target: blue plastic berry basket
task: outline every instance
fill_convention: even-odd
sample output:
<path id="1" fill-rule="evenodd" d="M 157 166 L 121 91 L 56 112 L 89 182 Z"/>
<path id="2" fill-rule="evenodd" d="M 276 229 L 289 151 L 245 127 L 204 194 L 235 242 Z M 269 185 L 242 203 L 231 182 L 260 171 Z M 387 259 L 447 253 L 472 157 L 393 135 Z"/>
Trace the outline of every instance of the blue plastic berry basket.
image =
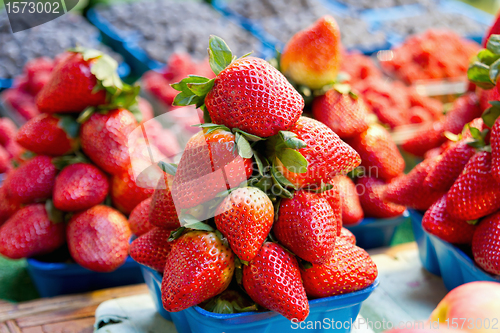
<path id="1" fill-rule="evenodd" d="M 75 263 L 50 263 L 44 262 L 31 258 L 27 259 L 27 267 L 29 274 L 35 285 L 41 297 L 52 297 L 60 295 L 80 293 L 120 286 L 144 283 L 144 281 L 139 264 L 135 262 L 132 258 L 128 257 L 124 265 L 123 265 L 115 271 L 110 273 L 99 273 L 88 270 Z"/>
<path id="2" fill-rule="evenodd" d="M 262 312 L 251 312 L 227 315 L 209 312 L 197 306 L 178 312 L 169 313 L 162 307 L 161 292 L 162 277 L 158 272 L 142 265 L 144 277 L 156 307 L 161 316 L 174 322 L 178 333 L 218 333 L 223 332 L 228 333 L 281 332 L 296 332 L 298 327 L 289 320 L 275 312 L 270 311 Z M 306 320 L 314 322 L 327 320 L 332 326 L 338 323 L 343 326 L 335 331 L 350 333 L 350 323 L 355 321 L 360 310 L 361 305 L 379 285 L 378 279 L 366 289 L 347 294 L 309 301 L 310 313 Z M 314 332 L 326 332 L 332 329 L 322 325 L 321 329 L 314 330 Z"/>
<path id="3" fill-rule="evenodd" d="M 420 211 L 410 210 L 413 231 L 418 245 L 420 258 L 424 268 L 435 275 L 441 276 L 447 289 L 451 290 L 463 284 L 475 281 L 487 281 L 500 282 L 500 276 L 496 276 L 489 274 L 476 265 L 473 259 L 458 247 L 442 240 L 426 232 L 422 227 L 422 221 L 423 215 Z"/>
<path id="4" fill-rule="evenodd" d="M 366 218 L 361 221 L 361 223 L 354 225 L 344 225 L 344 227 L 351 231 L 356 238 L 356 245 L 364 249 L 371 249 L 373 248 L 389 246 L 392 240 L 398 226 L 410 219 L 410 213 L 406 210 L 402 215 L 392 218 L 384 219 L 370 218 Z"/>

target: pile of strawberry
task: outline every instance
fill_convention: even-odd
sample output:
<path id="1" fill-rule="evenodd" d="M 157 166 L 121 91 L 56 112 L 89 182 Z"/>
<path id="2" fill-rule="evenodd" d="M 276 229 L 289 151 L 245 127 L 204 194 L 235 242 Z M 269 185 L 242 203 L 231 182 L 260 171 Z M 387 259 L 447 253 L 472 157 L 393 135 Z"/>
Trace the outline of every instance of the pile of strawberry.
<path id="1" fill-rule="evenodd" d="M 357 95 L 346 83 L 332 83 L 339 69 L 354 57 L 360 63 L 368 60 L 360 56 L 346 55 L 341 53 L 342 47 L 340 43 L 338 26 L 333 18 L 325 16 L 307 29 L 297 33 L 285 47 L 280 59 L 281 70 L 294 85 L 305 86 L 313 91 L 310 106 L 311 116 L 323 123 L 353 148 L 361 156 L 361 165 L 349 175 L 338 175 L 331 180 L 338 188 L 341 196 L 343 224 L 348 225 L 359 223 L 364 217 L 389 218 L 401 215 L 405 210 L 404 206 L 392 204 L 384 201 L 381 195 L 388 182 L 404 173 L 405 163 L 397 147 L 386 128 L 377 123 L 377 116 L 371 112 L 362 95 Z M 362 71 L 351 68 L 353 74 L 363 76 Z M 324 43 L 316 43 L 317 39 Z"/>
<path id="2" fill-rule="evenodd" d="M 0 120 L 0 175 L 6 172 L 12 168 L 13 164 L 20 163 L 22 159 L 22 155 L 23 151 L 22 147 L 16 142 L 15 138 L 18 130 L 17 127 L 12 120 L 8 118 L 2 117 Z"/>
<path id="3" fill-rule="evenodd" d="M 368 287 L 377 278 L 377 268 L 367 253 L 354 245 L 354 237 L 342 229 L 340 194 L 333 181 L 337 174 L 350 172 L 360 164 L 360 156 L 328 127 L 316 120 L 301 116 L 305 101 L 281 73 L 264 60 L 246 56 L 236 59 L 223 40 L 213 35 L 209 42 L 209 63 L 216 76 L 212 79 L 192 75 L 171 86 L 179 92 L 174 101 L 175 105 L 195 105 L 204 111 L 204 124 L 200 125 L 201 130 L 190 139 L 178 165 L 161 163 L 165 176 L 160 180 L 147 209 L 142 211 L 142 221 L 154 228 L 134 241 L 131 246 L 131 256 L 140 263 L 163 273 L 162 292 L 163 307 L 168 311 L 176 312 L 198 304 L 227 313 L 263 308 L 275 311 L 290 319 L 305 320 L 309 313 L 308 299 L 326 297 L 351 292 Z M 228 302 L 236 294 L 245 294 L 251 298 L 250 306 Z M 225 302 L 228 306 L 212 306 Z"/>
<path id="4" fill-rule="evenodd" d="M 447 137 L 454 140 L 449 140 L 440 148 L 441 152 L 433 153 L 407 175 L 397 178 L 387 188 L 384 194 L 386 199 L 396 203 L 426 211 L 421 224 L 425 230 L 450 243 L 471 245 L 475 262 L 486 271 L 500 276 L 500 102 L 498 98 L 489 102 L 491 107 L 485 110 L 481 117 L 475 119 L 465 126 L 459 136 L 448 133 Z M 494 64 L 500 57 L 500 50 L 497 45 L 500 41 L 500 35 L 491 35 L 486 49 L 482 49 L 472 61 L 468 71 L 469 80 L 484 89 L 498 90 L 498 72 Z M 470 95 L 461 98 L 470 101 Z M 489 96 L 499 96 L 497 91 Z M 453 124 L 457 126 L 461 123 L 457 121 Z"/>
<path id="5" fill-rule="evenodd" d="M 458 78 L 466 76 L 469 59 L 478 51 L 479 47 L 477 43 L 463 39 L 458 35 L 451 31 L 430 29 L 424 33 L 410 37 L 403 44 L 392 50 L 392 58 L 380 62 L 383 68 L 394 75 L 399 79 L 408 84 L 412 84 L 419 80 Z"/>
<path id="6" fill-rule="evenodd" d="M 26 151 L 16 167 L 8 171 L 0 192 L 0 254 L 13 259 L 38 256 L 50 253 L 67 243 L 71 257 L 83 267 L 100 272 L 110 272 L 121 266 L 129 254 L 129 239 L 132 233 L 126 216 L 140 203 L 153 194 L 155 184 L 139 186 L 132 169 L 132 159 L 141 159 L 141 153 L 129 155 L 128 135 L 138 126 L 142 115 L 137 106 L 138 88 L 123 84 L 116 73 L 117 64 L 115 60 L 95 50 L 85 49 L 75 49 L 61 55 L 57 64 L 52 70 L 37 95 L 36 106 L 41 113 L 23 125 L 10 139 Z M 145 118 L 153 116 L 146 113 Z"/>

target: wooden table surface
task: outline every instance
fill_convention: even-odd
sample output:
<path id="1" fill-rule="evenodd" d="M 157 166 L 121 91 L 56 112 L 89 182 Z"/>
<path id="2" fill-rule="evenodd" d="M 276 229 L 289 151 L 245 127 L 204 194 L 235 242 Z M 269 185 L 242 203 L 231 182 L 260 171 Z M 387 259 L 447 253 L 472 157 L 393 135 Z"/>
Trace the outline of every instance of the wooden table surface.
<path id="1" fill-rule="evenodd" d="M 89 333 L 93 332 L 94 316 L 96 308 L 104 301 L 117 298 L 137 295 L 148 293 L 146 285 L 142 284 L 141 285 L 122 287 L 109 289 L 82 294 L 73 295 L 42 299 L 22 303 L 14 304 L 0 301 L 0 333 Z"/>

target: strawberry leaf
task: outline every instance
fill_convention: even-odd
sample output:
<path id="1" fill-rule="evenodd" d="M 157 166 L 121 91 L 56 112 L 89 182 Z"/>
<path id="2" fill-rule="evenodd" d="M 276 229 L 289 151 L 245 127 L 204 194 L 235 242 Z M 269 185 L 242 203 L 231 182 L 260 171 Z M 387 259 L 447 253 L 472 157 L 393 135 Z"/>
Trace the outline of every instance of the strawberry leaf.
<path id="1" fill-rule="evenodd" d="M 194 104 L 197 104 L 199 97 L 193 93 L 191 91 L 190 93 L 180 92 L 174 99 L 173 105 L 178 106 L 186 106 Z"/>
<path id="2" fill-rule="evenodd" d="M 249 133 L 248 133 L 237 128 L 233 128 L 232 132 L 235 133 L 239 133 L 245 137 L 248 141 L 255 142 L 265 140 L 267 140 L 263 138 Z"/>
<path id="3" fill-rule="evenodd" d="M 191 215 L 187 214 L 186 214 L 184 215 L 183 215 L 179 218 L 180 222 L 183 227 L 195 230 L 211 231 L 215 231 L 212 227 L 207 224 L 200 221 Z"/>
<path id="4" fill-rule="evenodd" d="M 81 124 L 82 124 L 85 122 L 95 113 L 96 109 L 93 107 L 89 107 L 87 108 L 81 112 L 77 119 L 77 122 Z"/>
<path id="5" fill-rule="evenodd" d="M 198 96 L 203 97 L 211 90 L 214 84 L 214 79 L 209 80 L 207 79 L 209 81 L 197 83 L 187 83 L 187 87 L 195 94 Z"/>
<path id="6" fill-rule="evenodd" d="M 210 66 L 213 72 L 217 75 L 229 65 L 233 60 L 233 56 L 231 51 L 228 46 L 223 39 L 215 35 L 211 35 L 209 41 L 209 50 L 208 48 L 209 62 Z"/>
<path id="7" fill-rule="evenodd" d="M 205 105 L 203 105 L 199 107 L 203 112 L 203 121 L 206 123 L 211 123 L 212 121 L 212 120 L 208 111 Z"/>
<path id="8" fill-rule="evenodd" d="M 456 142 L 457 142 L 461 139 L 461 135 L 459 135 L 452 133 L 448 131 L 445 131 L 443 135 L 448 139 L 451 141 Z"/>
<path id="9" fill-rule="evenodd" d="M 489 38 L 487 44 L 487 50 L 488 50 L 495 54 L 500 55 L 500 35 L 494 34 L 492 34 Z"/>
<path id="10" fill-rule="evenodd" d="M 175 176 L 177 169 L 177 165 L 173 163 L 167 163 L 163 161 L 159 161 L 161 162 L 158 162 L 158 165 L 162 171 L 173 176 Z"/>
<path id="11" fill-rule="evenodd" d="M 338 92 L 342 94 L 346 94 L 350 93 L 351 89 L 351 86 L 348 84 L 341 83 L 337 83 L 333 85 L 333 89 L 334 89 Z"/>
<path id="12" fill-rule="evenodd" d="M 255 187 L 256 187 L 263 191 L 263 192 L 267 192 L 270 191 L 273 185 L 273 181 L 271 176 L 269 175 L 265 175 L 259 178 L 253 178 L 257 181 L 251 185 Z"/>
<path id="13" fill-rule="evenodd" d="M 500 61 L 500 59 L 499 59 L 494 62 L 494 63 L 490 65 L 489 76 L 490 80 L 495 83 L 497 82 L 497 78 L 499 73 Z"/>
<path id="14" fill-rule="evenodd" d="M 480 62 L 484 64 L 489 66 L 493 63 L 500 58 L 500 55 L 495 54 L 489 50 L 487 49 L 483 49 L 479 51 L 475 58 L 476 59 Z"/>
<path id="15" fill-rule="evenodd" d="M 118 64 L 117 61 L 112 58 L 109 55 L 103 54 L 91 65 L 91 73 L 94 74 L 104 88 L 114 95 L 119 91 L 123 89 L 123 84 L 120 78 L 117 73 Z"/>
<path id="16" fill-rule="evenodd" d="M 271 172 L 271 176 L 274 184 L 272 187 L 271 192 L 273 196 L 281 197 L 286 198 L 293 198 L 293 194 L 284 187 L 283 186 L 276 178 L 274 172 Z"/>
<path id="17" fill-rule="evenodd" d="M 494 83 L 490 80 L 490 67 L 478 61 L 475 61 L 469 65 L 467 73 L 469 80 L 474 83 L 478 86 L 484 89 L 490 89 L 494 87 Z"/>
<path id="18" fill-rule="evenodd" d="M 59 115 L 58 118 L 60 119 L 58 123 L 58 127 L 62 128 L 67 134 L 71 138 L 75 139 L 77 138 L 79 133 L 80 125 L 74 117 L 66 115 Z"/>
<path id="19" fill-rule="evenodd" d="M 482 118 L 484 122 L 487 126 L 491 128 L 495 123 L 497 119 L 500 115 L 500 101 L 491 101 L 489 102 L 492 106 L 486 110 L 485 111 L 482 116 Z"/>
<path id="20" fill-rule="evenodd" d="M 286 148 L 295 149 L 301 149 L 307 147 L 306 143 L 303 141 L 297 138 L 297 136 L 295 133 L 288 131 L 280 131 L 278 135 L 279 135 L 279 139 L 276 145 L 276 151 L 278 151 L 286 147 Z"/>
<path id="21" fill-rule="evenodd" d="M 177 239 L 183 234 L 186 229 L 185 227 L 179 227 L 171 232 L 169 238 L 168 237 L 168 242 L 171 242 Z"/>
<path id="22" fill-rule="evenodd" d="M 252 158 L 253 154 L 253 151 L 248 141 L 241 134 L 237 132 L 235 135 L 235 141 L 238 148 L 238 153 L 242 158 L 247 159 Z"/>
<path id="23" fill-rule="evenodd" d="M 287 148 L 276 152 L 277 157 L 283 164 L 287 169 L 294 173 L 306 173 L 307 171 L 308 162 L 301 153 L 293 149 Z"/>
<path id="24" fill-rule="evenodd" d="M 64 222 L 64 213 L 56 208 L 55 207 L 52 200 L 51 201 L 50 199 L 46 201 L 45 206 L 46 211 L 50 221 L 55 224 Z"/>

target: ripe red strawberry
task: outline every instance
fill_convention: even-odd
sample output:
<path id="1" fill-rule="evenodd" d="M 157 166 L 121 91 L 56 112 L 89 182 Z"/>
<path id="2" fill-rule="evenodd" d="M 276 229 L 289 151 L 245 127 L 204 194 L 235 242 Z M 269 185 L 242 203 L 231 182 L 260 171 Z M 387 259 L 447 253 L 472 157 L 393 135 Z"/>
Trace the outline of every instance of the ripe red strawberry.
<path id="1" fill-rule="evenodd" d="M 215 223 L 218 230 L 227 238 L 231 248 L 237 257 L 244 261 L 251 261 L 257 254 L 268 235 L 273 224 L 274 218 L 274 210 L 272 202 L 266 194 L 257 188 L 249 187 L 239 188 L 231 192 L 217 208 L 215 215 Z"/>
<path id="2" fill-rule="evenodd" d="M 278 160 L 278 168 L 289 181 L 298 187 L 305 187 L 311 185 L 321 186 L 321 183 L 329 183 L 333 177 L 341 173 L 346 173 L 357 167 L 361 162 L 358 153 L 343 141 L 329 128 L 316 120 L 309 118 L 301 117 L 295 125 L 289 130 L 297 135 L 297 138 L 305 142 L 307 147 L 298 150 L 304 156 L 308 163 L 307 172 L 303 173 L 295 173 L 291 170 L 286 169 L 284 165 Z"/>
<path id="3" fill-rule="evenodd" d="M 56 156 L 64 155 L 74 150 L 77 146 L 77 141 L 72 137 L 63 129 L 62 120 L 50 114 L 40 114 L 23 125 L 19 130 L 16 137 L 17 142 L 26 149 L 38 154 Z"/>
<path id="4" fill-rule="evenodd" d="M 447 195 L 445 195 L 438 200 L 428 209 L 423 218 L 422 223 L 422 227 L 428 232 L 440 238 L 445 241 L 455 244 L 470 244 L 476 227 L 475 225 L 467 223 L 467 221 L 455 218 L 450 215 L 447 210 Z"/>
<path id="5" fill-rule="evenodd" d="M 164 178 L 159 180 L 157 187 L 156 187 L 152 196 L 152 200 L 150 205 L 149 220 L 152 225 L 169 229 L 174 229 L 180 227 L 177 211 L 171 194 L 170 187 L 173 181 L 173 176 L 172 176 L 164 172 Z"/>
<path id="6" fill-rule="evenodd" d="M 337 239 L 334 255 L 325 264 L 321 265 L 313 264 L 312 268 L 304 269 L 301 268 L 301 274 L 305 290 L 307 294 L 310 298 L 320 298 L 353 292 L 367 287 L 373 283 L 379 274 L 376 266 L 366 251 L 351 244 L 342 239 Z"/>
<path id="7" fill-rule="evenodd" d="M 265 60 L 252 57 L 245 57 L 234 61 L 217 75 L 213 87 L 205 98 L 206 107 L 213 122 L 217 124 L 222 124 L 230 128 L 238 128 L 246 132 L 262 137 L 268 137 L 276 134 L 282 130 L 289 130 L 295 123 L 301 115 L 304 104 L 304 100 L 283 75 Z"/>
<path id="8" fill-rule="evenodd" d="M 183 235 L 174 242 L 166 261 L 161 291 L 163 306 L 168 312 L 177 312 L 198 304 L 207 300 L 221 293 L 229 286 L 234 272 L 234 255 L 230 248 L 224 245 L 220 238 L 214 232 L 192 231 Z"/>
<path id="9" fill-rule="evenodd" d="M 130 247 L 130 256 L 139 263 L 163 273 L 167 259 L 172 247 L 173 243 L 168 241 L 172 229 L 158 228 L 154 228 L 133 241 Z"/>
<path id="10" fill-rule="evenodd" d="M 496 120 L 491 133 L 491 137 L 490 142 L 491 140 L 492 162 L 492 174 L 496 181 L 500 183 L 500 118 Z"/>
<path id="11" fill-rule="evenodd" d="M 493 24 L 487 31 L 483 38 L 482 43 L 482 45 L 485 49 L 487 45 L 489 39 L 492 34 L 499 34 L 500 32 L 500 13 L 496 18 L 494 23 Z"/>
<path id="12" fill-rule="evenodd" d="M 402 145 L 403 150 L 417 156 L 423 156 L 428 151 L 434 148 L 441 146 L 447 140 L 444 134 L 444 125 L 442 120 L 440 121 L 436 121 L 424 125 L 415 132 L 410 138 L 405 141 Z"/>
<path id="13" fill-rule="evenodd" d="M 18 202 L 14 201 L 8 194 L 5 186 L 1 186 L 3 187 L 0 187 L 0 226 L 19 210 L 21 206 Z"/>
<path id="14" fill-rule="evenodd" d="M 65 243 L 65 227 L 64 223 L 55 223 L 51 221 L 43 204 L 34 204 L 22 208 L 5 222 L 0 229 L 0 254 L 12 259 L 17 259 L 35 256 L 49 253 L 57 249 Z"/>
<path id="15" fill-rule="evenodd" d="M 383 194 L 383 199 L 390 202 L 420 210 L 426 210 L 436 201 L 446 193 L 442 191 L 435 191 L 431 188 L 422 186 L 427 176 L 434 166 L 436 162 L 436 159 L 428 159 L 419 164 L 408 174 L 400 176 L 387 185 Z"/>
<path id="16" fill-rule="evenodd" d="M 125 170 L 130 164 L 130 159 L 128 149 L 128 135 L 139 125 L 131 113 L 124 109 L 117 109 L 107 112 L 106 114 L 96 113 L 91 116 L 89 120 L 83 123 L 80 131 L 81 145 L 84 152 L 95 164 L 105 171 L 112 174 L 119 173 Z"/>
<path id="17" fill-rule="evenodd" d="M 252 159 L 243 159 L 235 149 L 235 135 L 223 129 L 216 129 L 211 132 L 205 129 L 192 136 L 187 144 L 180 161 L 177 170 L 172 186 L 171 193 L 178 209 L 187 209 L 208 201 L 215 198 L 218 193 L 237 186 L 251 176 L 252 172 Z"/>
<path id="18" fill-rule="evenodd" d="M 16 169 L 9 173 L 5 181 L 5 185 L 9 195 L 12 199 L 23 204 L 33 203 L 39 201 L 43 201 L 51 197 L 55 181 L 57 171 L 56 167 L 52 164 L 50 156 L 37 156 L 26 162 Z"/>
<path id="19" fill-rule="evenodd" d="M 342 205 L 342 217 L 343 225 L 350 225 L 355 224 L 361 221 L 364 217 L 364 213 L 360 203 L 359 198 L 357 191 L 356 186 L 352 180 L 348 177 L 343 175 L 339 175 L 334 178 L 333 182 L 338 188 L 340 193 Z"/>
<path id="20" fill-rule="evenodd" d="M 314 118 L 325 124 L 335 132 L 342 139 L 348 138 L 361 133 L 368 129 L 367 116 L 368 118 L 368 110 L 363 100 L 351 92 L 346 93 L 342 93 L 332 88 L 324 95 L 315 98 L 312 105 L 312 111 Z"/>
<path id="21" fill-rule="evenodd" d="M 371 177 L 366 176 L 357 179 L 357 185 L 359 200 L 365 216 L 379 218 L 389 218 L 401 215 L 405 211 L 406 207 L 385 201 L 383 198 L 383 194 L 387 185 L 384 181 Z"/>
<path id="22" fill-rule="evenodd" d="M 308 86 L 312 89 L 318 89 L 335 81 L 342 61 L 342 48 L 339 28 L 334 18 L 327 15 L 319 19 L 312 25 L 304 30 L 300 31 L 293 36 L 284 47 L 280 62 L 281 69 L 283 73 L 297 84 Z"/>
<path id="23" fill-rule="evenodd" d="M 465 167 L 463 172 L 458 178 L 448 192 L 447 203 L 447 210 L 453 217 L 469 221 L 481 218 L 494 212 L 500 209 L 500 187 L 493 177 L 491 171 L 492 155 L 488 152 L 477 152 L 469 161 Z"/>
<path id="24" fill-rule="evenodd" d="M 14 140 L 16 136 L 17 131 L 17 127 L 16 126 L 10 118 L 3 117 L 5 118 L 0 118 L 0 145 L 4 146 L 5 147 L 9 142 Z"/>
<path id="25" fill-rule="evenodd" d="M 10 160 L 10 156 L 8 152 L 4 147 L 0 146 L 0 173 L 4 173 L 8 171 L 12 166 Z"/>
<path id="26" fill-rule="evenodd" d="M 89 106 L 98 106 L 106 103 L 107 93 L 105 89 L 94 91 L 99 82 L 93 73 L 93 67 L 99 60 L 102 54 L 97 55 L 89 58 L 86 53 L 74 52 L 69 52 L 61 62 L 55 67 L 49 80 L 37 96 L 37 106 L 41 113 L 79 113 Z"/>
<path id="27" fill-rule="evenodd" d="M 466 141 L 461 141 L 453 144 L 452 146 L 445 150 L 433 168 L 427 176 L 423 185 L 431 188 L 436 191 L 448 191 L 462 172 L 465 166 L 471 157 L 475 155 L 475 149 L 469 145 L 468 145 Z"/>
<path id="28" fill-rule="evenodd" d="M 339 238 L 350 244 L 355 245 L 356 243 L 356 239 L 353 233 L 347 229 L 346 228 L 342 228 L 341 231 L 341 236 L 340 234 Z"/>
<path id="29" fill-rule="evenodd" d="M 121 213 L 110 207 L 102 205 L 98 205 L 84 211 L 74 214 L 67 227 L 67 238 L 69 250 L 72 257 L 77 263 L 85 268 L 98 272 L 111 272 L 115 270 L 123 264 L 127 258 L 129 250 L 129 240 L 131 233 L 127 219 Z"/>
<path id="30" fill-rule="evenodd" d="M 303 259 L 310 262 L 317 263 L 323 263 L 329 259 L 333 254 L 335 247 L 335 243 L 338 222 L 328 201 L 319 194 L 303 191 L 299 191 L 294 194 L 293 199 L 283 199 L 280 205 L 278 217 L 274 224 L 273 229 L 275 235 L 281 244 Z"/>
<path id="31" fill-rule="evenodd" d="M 111 198 L 114 206 L 123 213 L 127 215 L 130 214 L 135 207 L 147 198 L 151 197 L 154 192 L 154 186 L 150 186 L 144 187 L 139 185 L 130 166 L 126 171 L 113 175 L 111 181 Z"/>
<path id="32" fill-rule="evenodd" d="M 377 124 L 372 124 L 365 132 L 347 141 L 359 154 L 361 158 L 361 164 L 369 175 L 388 181 L 402 174 L 405 167 L 405 162 L 389 133 L 385 128 Z"/>
<path id="33" fill-rule="evenodd" d="M 464 126 L 468 123 L 477 118 L 481 117 L 482 111 L 479 105 L 479 101 L 477 95 L 473 93 L 470 93 L 465 95 L 458 98 L 453 104 L 452 110 L 448 111 L 444 119 L 443 129 L 454 134 L 458 134 L 462 132 Z"/>
<path id="34" fill-rule="evenodd" d="M 77 163 L 65 167 L 58 175 L 55 180 L 53 197 L 54 205 L 57 209 L 64 211 L 78 211 L 90 208 L 103 202 L 108 194 L 109 188 L 109 184 L 108 177 L 99 169 L 92 164 L 84 163 Z"/>
<path id="35" fill-rule="evenodd" d="M 258 304 L 268 309 L 279 313 L 290 320 L 294 319 L 300 322 L 305 320 L 309 313 L 309 305 L 305 291 L 301 280 L 299 266 L 297 260 L 292 255 L 287 252 L 278 244 L 267 242 L 262 247 L 257 256 L 251 261 L 249 265 L 243 267 L 243 286 L 248 295 Z"/>
<path id="36" fill-rule="evenodd" d="M 474 259 L 477 264 L 486 271 L 495 275 L 500 275 L 500 212 L 497 212 L 484 218 L 479 224 L 474 234 L 472 244 L 472 250 Z"/>
<path id="37" fill-rule="evenodd" d="M 415 88 L 409 88 L 407 91 L 410 104 L 413 107 L 420 107 L 424 109 L 432 116 L 434 120 L 440 120 L 443 116 L 443 106 L 442 102 L 437 99 L 428 97 L 420 94 Z"/>
<path id="38" fill-rule="evenodd" d="M 129 225 L 131 230 L 133 234 L 139 237 L 144 234 L 155 228 L 151 223 L 149 219 L 150 208 L 152 199 L 152 197 L 146 199 L 136 206 L 131 213 L 129 217 Z"/>
<path id="39" fill-rule="evenodd" d="M 500 92 L 496 89 L 490 89 L 488 90 L 477 87 L 476 92 L 477 96 L 478 96 L 480 108 L 483 112 L 490 107 L 491 107 L 491 104 L 489 104 L 489 101 L 495 101 L 500 100 Z"/>
<path id="40" fill-rule="evenodd" d="M 332 209 L 334 216 L 334 218 L 337 222 L 336 230 L 337 230 L 336 236 L 338 237 L 341 235 L 341 231 L 343 223 L 342 218 L 342 210 L 343 206 L 342 197 L 339 187 L 334 183 L 329 184 L 333 187 L 329 190 L 322 192 L 321 195 L 322 197 L 326 198 L 329 204 Z"/>

